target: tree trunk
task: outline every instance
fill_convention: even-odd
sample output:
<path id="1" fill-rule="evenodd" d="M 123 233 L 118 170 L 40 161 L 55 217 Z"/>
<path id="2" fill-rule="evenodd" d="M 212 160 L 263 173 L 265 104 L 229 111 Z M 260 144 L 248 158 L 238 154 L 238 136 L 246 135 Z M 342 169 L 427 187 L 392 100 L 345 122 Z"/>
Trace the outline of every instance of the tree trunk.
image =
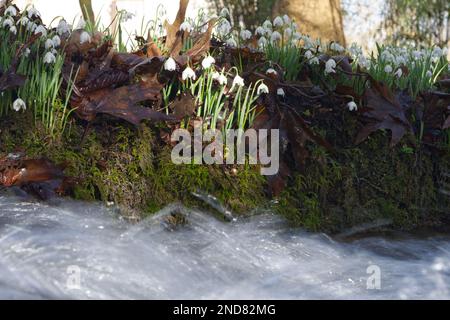
<path id="1" fill-rule="evenodd" d="M 95 26 L 95 17 L 92 6 L 92 1 L 90 0 L 79 0 L 80 7 L 83 14 L 83 17 L 86 22 L 90 22 L 93 27 Z"/>
<path id="2" fill-rule="evenodd" d="M 301 33 L 307 34 L 315 38 L 320 38 L 324 41 L 336 41 L 345 46 L 345 40 L 341 7 L 341 3 L 340 0 L 277 0 L 274 6 L 273 11 L 274 16 L 288 14 L 291 18 L 295 20 L 299 27 Z"/>

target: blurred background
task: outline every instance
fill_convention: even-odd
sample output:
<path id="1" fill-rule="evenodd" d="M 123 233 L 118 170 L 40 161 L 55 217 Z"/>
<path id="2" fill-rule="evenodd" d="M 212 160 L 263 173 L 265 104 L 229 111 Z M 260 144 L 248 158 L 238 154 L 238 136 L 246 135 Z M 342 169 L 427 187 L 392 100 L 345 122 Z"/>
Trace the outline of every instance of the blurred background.
<path id="1" fill-rule="evenodd" d="M 327 40 L 336 40 L 342 44 L 349 45 L 354 42 L 360 44 L 366 52 L 374 49 L 377 41 L 389 44 L 416 46 L 450 46 L 450 0 L 283 0 L 191 0 L 188 10 L 188 15 L 192 17 L 202 10 L 209 15 L 217 14 L 223 8 L 228 8 L 232 15 L 234 24 L 251 29 L 260 24 L 266 19 L 281 15 L 287 14 L 297 22 L 301 32 Z M 126 22 L 125 27 L 130 35 L 138 33 L 144 21 L 154 18 L 159 10 L 160 14 L 163 5 L 168 19 L 174 19 L 179 6 L 179 0 L 92 0 L 93 9 L 103 25 L 108 26 L 118 10 L 125 10 L 134 14 L 134 18 Z M 55 17 L 64 16 L 69 23 L 78 19 L 81 15 L 79 0 L 56 1 L 52 0 L 14 0 L 20 8 L 33 4 L 41 13 L 46 24 L 50 24 Z"/>

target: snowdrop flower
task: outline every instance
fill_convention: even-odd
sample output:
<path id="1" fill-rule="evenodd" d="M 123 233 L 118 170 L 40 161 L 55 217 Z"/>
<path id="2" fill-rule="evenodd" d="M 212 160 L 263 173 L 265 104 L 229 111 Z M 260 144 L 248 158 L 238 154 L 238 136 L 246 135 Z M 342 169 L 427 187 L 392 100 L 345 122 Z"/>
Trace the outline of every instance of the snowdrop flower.
<path id="1" fill-rule="evenodd" d="M 28 48 L 26 48 L 23 54 L 26 58 L 28 58 L 31 52 L 32 51 Z"/>
<path id="2" fill-rule="evenodd" d="M 391 65 L 386 65 L 384 69 L 385 72 L 387 73 L 391 73 L 393 70 Z"/>
<path id="3" fill-rule="evenodd" d="M 347 109 L 348 107 L 349 111 L 357 111 L 358 109 L 358 108 L 357 104 L 353 101 L 349 102 L 347 105 Z"/>
<path id="4" fill-rule="evenodd" d="M 284 92 L 283 88 L 278 88 L 277 91 L 277 95 L 280 96 L 284 97 L 285 96 L 285 92 Z"/>
<path id="5" fill-rule="evenodd" d="M 17 112 L 19 112 L 21 110 L 26 110 L 26 104 L 22 99 L 18 98 L 13 102 L 13 109 Z"/>
<path id="6" fill-rule="evenodd" d="M 313 53 L 309 50 L 308 49 L 305 53 L 305 57 L 309 60 L 309 59 L 313 58 Z"/>
<path id="7" fill-rule="evenodd" d="M 262 26 L 258 26 L 260 27 L 257 27 L 255 31 L 255 35 L 256 35 L 265 36 L 263 35 L 267 32 L 266 31 Z"/>
<path id="8" fill-rule="evenodd" d="M 252 35 L 252 33 L 248 30 L 242 30 L 240 33 L 240 37 L 245 41 L 251 39 Z"/>
<path id="9" fill-rule="evenodd" d="M 70 32 L 70 28 L 66 21 L 63 19 L 61 20 L 60 20 L 58 24 L 57 29 L 56 29 L 58 34 L 61 35 L 65 34 Z"/>
<path id="10" fill-rule="evenodd" d="M 227 83 L 227 77 L 223 74 L 221 74 L 217 72 L 216 72 L 212 74 L 212 78 L 217 81 L 221 85 L 226 85 Z"/>
<path id="11" fill-rule="evenodd" d="M 440 58 L 443 54 L 443 50 L 438 46 L 437 46 L 433 49 L 432 53 L 432 57 L 435 57 Z"/>
<path id="12" fill-rule="evenodd" d="M 11 26 L 13 27 L 10 27 L 9 31 L 15 35 L 17 34 L 17 28 L 15 26 Z"/>
<path id="13" fill-rule="evenodd" d="M 362 54 L 360 55 L 359 55 L 358 59 L 358 63 L 360 67 L 368 69 L 370 66 L 370 61 Z"/>
<path id="14" fill-rule="evenodd" d="M 334 73 L 337 72 L 333 69 L 336 67 L 336 63 L 333 59 L 329 59 L 326 63 L 325 68 L 325 73 L 331 74 L 329 73 Z"/>
<path id="15" fill-rule="evenodd" d="M 76 29 L 84 29 L 86 27 L 86 23 L 84 19 L 82 18 L 81 18 L 78 23 Z"/>
<path id="16" fill-rule="evenodd" d="M 262 25 L 264 29 L 267 29 L 265 30 L 270 29 L 270 30 L 272 29 L 272 25 L 271 21 L 267 20 L 265 21 L 264 21 L 263 25 Z"/>
<path id="17" fill-rule="evenodd" d="M 282 38 L 281 34 L 277 31 L 276 31 L 272 33 L 271 38 L 271 42 L 275 42 L 281 40 Z"/>
<path id="18" fill-rule="evenodd" d="M 188 22 L 187 21 L 183 22 L 180 26 L 180 30 L 183 31 L 187 32 L 191 32 L 192 28 L 191 24 Z"/>
<path id="19" fill-rule="evenodd" d="M 196 75 L 194 71 L 189 67 L 188 67 L 183 71 L 182 75 L 182 79 L 185 80 L 190 79 L 194 80 L 196 79 Z"/>
<path id="20" fill-rule="evenodd" d="M 426 73 L 426 77 L 431 78 L 433 74 L 432 71 L 428 70 Z"/>
<path id="21" fill-rule="evenodd" d="M 29 20 L 26 16 L 24 16 L 20 18 L 17 22 L 19 24 L 23 26 L 26 26 L 28 24 Z"/>
<path id="22" fill-rule="evenodd" d="M 30 20 L 27 24 L 27 30 L 31 32 L 34 32 L 36 30 L 37 26 L 37 24 L 31 21 Z"/>
<path id="23" fill-rule="evenodd" d="M 309 63 L 311 65 L 319 65 L 320 61 L 319 61 L 318 57 L 315 57 L 311 59 L 310 58 Z"/>
<path id="24" fill-rule="evenodd" d="M 301 34 L 299 32 L 295 32 L 293 36 L 293 40 L 295 40 L 296 41 L 301 39 Z"/>
<path id="25" fill-rule="evenodd" d="M 232 38 L 231 38 L 227 40 L 226 43 L 229 47 L 237 47 L 237 45 L 236 41 Z"/>
<path id="26" fill-rule="evenodd" d="M 265 37 L 261 37 L 258 41 L 258 45 L 260 48 L 264 48 L 267 43 L 267 39 Z"/>
<path id="27" fill-rule="evenodd" d="M 237 74 L 233 80 L 232 87 L 233 89 L 236 86 L 243 87 L 245 85 L 244 80 L 243 78 L 238 75 Z"/>
<path id="28" fill-rule="evenodd" d="M 231 25 L 229 21 L 227 20 L 222 20 L 222 22 L 218 25 L 217 30 L 217 31 L 221 36 L 225 36 L 229 34 L 231 30 Z"/>
<path id="29" fill-rule="evenodd" d="M 47 35 L 47 31 L 44 26 L 40 25 L 38 26 L 37 26 L 34 32 L 34 34 L 42 33 L 41 34 L 42 37 L 46 37 Z"/>
<path id="30" fill-rule="evenodd" d="M 284 37 L 286 38 L 290 38 L 292 34 L 292 29 L 290 28 L 286 28 L 284 31 Z"/>
<path id="31" fill-rule="evenodd" d="M 352 43 L 348 50 L 349 50 L 350 53 L 352 57 L 356 57 L 362 54 L 362 50 L 361 47 L 359 47 L 356 43 Z"/>
<path id="32" fill-rule="evenodd" d="M 4 12 L 5 15 L 15 16 L 17 15 L 17 11 L 15 7 L 11 5 L 11 6 L 8 7 Z"/>
<path id="33" fill-rule="evenodd" d="M 6 18 L 3 22 L 3 27 L 7 27 L 12 28 L 10 27 L 14 26 L 14 21 L 10 18 Z"/>
<path id="34" fill-rule="evenodd" d="M 229 17 L 230 15 L 230 13 L 228 9 L 227 8 L 223 8 L 220 13 L 220 16 L 225 17 Z"/>
<path id="35" fill-rule="evenodd" d="M 257 89 L 257 94 L 260 95 L 264 93 L 264 94 L 268 94 L 269 92 L 269 88 L 263 83 L 261 83 Z"/>
<path id="36" fill-rule="evenodd" d="M 175 60 L 171 57 L 170 57 L 165 61 L 164 65 L 164 69 L 168 71 L 175 71 L 176 69 L 176 64 Z"/>
<path id="37" fill-rule="evenodd" d="M 91 37 L 89 33 L 85 31 L 83 31 L 80 36 L 80 44 L 83 44 L 87 42 L 90 43 L 91 41 Z"/>
<path id="38" fill-rule="evenodd" d="M 47 39 L 45 43 L 45 48 L 48 50 L 53 48 L 54 47 L 54 43 L 53 43 L 52 39 Z"/>
<path id="39" fill-rule="evenodd" d="M 123 12 L 122 10 L 121 18 L 121 22 L 124 23 L 132 19 L 135 15 L 133 13 L 129 12 L 128 13 L 125 9 Z"/>
<path id="40" fill-rule="evenodd" d="M 397 69 L 397 71 L 393 74 L 396 76 L 398 77 L 396 78 L 401 78 L 401 77 L 403 74 L 403 72 L 401 68 Z"/>
<path id="41" fill-rule="evenodd" d="M 202 67 L 205 69 L 207 69 L 211 67 L 211 65 L 215 63 L 215 59 L 211 56 L 207 56 L 207 57 L 203 59 L 202 63 Z"/>
<path id="42" fill-rule="evenodd" d="M 291 20 L 288 15 L 284 15 L 283 18 L 284 24 L 289 25 L 291 22 Z"/>
<path id="43" fill-rule="evenodd" d="M 282 18 L 278 16 L 274 19 L 273 24 L 274 27 L 279 27 L 283 26 L 284 22 Z"/>
<path id="44" fill-rule="evenodd" d="M 52 64 L 55 63 L 56 59 L 55 55 L 51 52 L 47 52 L 44 57 L 44 63 L 48 64 Z"/>
<path id="45" fill-rule="evenodd" d="M 40 14 L 38 10 L 33 6 L 32 7 L 28 9 L 28 18 L 31 19 L 34 17 L 40 17 Z"/>
<path id="46" fill-rule="evenodd" d="M 266 74 L 268 75 L 272 74 L 276 76 L 277 74 L 276 70 L 272 69 L 274 68 L 269 68 L 268 70 L 267 68 Z"/>
<path id="47" fill-rule="evenodd" d="M 330 49 L 332 50 L 340 53 L 344 51 L 346 49 L 340 45 L 336 42 L 334 42 L 330 45 Z"/>
<path id="48" fill-rule="evenodd" d="M 52 39 L 54 49 L 55 48 L 56 48 L 60 46 L 61 44 L 61 40 L 59 36 L 57 35 L 55 35 Z"/>

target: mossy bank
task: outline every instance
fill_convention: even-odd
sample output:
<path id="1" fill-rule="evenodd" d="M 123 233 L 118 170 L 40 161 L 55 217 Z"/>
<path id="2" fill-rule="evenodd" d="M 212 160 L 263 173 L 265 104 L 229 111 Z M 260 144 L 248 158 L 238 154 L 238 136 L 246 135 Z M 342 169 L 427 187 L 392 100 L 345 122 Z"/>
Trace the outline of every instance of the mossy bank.
<path id="1" fill-rule="evenodd" d="M 357 128 L 349 123 L 342 129 L 327 130 L 326 137 L 332 142 L 337 130 L 349 140 L 348 145 L 337 149 L 334 155 L 317 146 L 311 144 L 310 149 L 312 156 L 303 172 L 293 172 L 282 195 L 274 200 L 266 195 L 267 182 L 256 166 L 236 166 L 174 165 L 170 159 L 171 147 L 160 140 L 160 128 L 144 124 L 139 130 L 123 122 L 99 118 L 81 145 L 84 126 L 73 121 L 61 141 L 50 141 L 43 139 L 39 129 L 34 126 L 31 114 L 11 114 L 0 124 L 0 153 L 6 153 L 24 149 L 29 157 L 46 157 L 55 162 L 66 164 L 65 173 L 76 181 L 68 194 L 77 199 L 94 201 L 113 202 L 121 208 L 122 214 L 133 219 L 139 219 L 154 213 L 170 203 L 179 202 L 191 207 L 208 207 L 191 194 L 197 191 L 212 194 L 236 214 L 245 215 L 258 209 L 268 209 L 287 217 L 292 224 L 313 231 L 339 232 L 353 226 L 387 218 L 393 222 L 389 228 L 408 230 L 420 227 L 447 228 L 450 197 L 445 194 L 446 179 L 450 173 L 450 152 L 435 153 L 419 152 L 401 143 L 393 149 L 389 147 L 389 134 L 381 131 L 359 146 L 354 146 L 350 140 Z"/>

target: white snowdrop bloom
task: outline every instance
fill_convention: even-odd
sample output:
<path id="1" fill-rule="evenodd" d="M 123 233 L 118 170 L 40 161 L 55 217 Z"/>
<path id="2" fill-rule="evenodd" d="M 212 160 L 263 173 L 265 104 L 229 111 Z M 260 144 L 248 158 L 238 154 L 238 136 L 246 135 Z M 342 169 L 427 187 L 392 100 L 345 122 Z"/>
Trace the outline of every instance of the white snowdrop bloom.
<path id="1" fill-rule="evenodd" d="M 309 59 L 313 58 L 313 53 L 309 50 L 308 49 L 305 53 L 305 57 L 309 60 Z"/>
<path id="2" fill-rule="evenodd" d="M 261 27 L 263 26 L 258 26 L 255 31 L 255 35 L 257 35 L 264 36 L 264 35 L 266 32 L 265 28 Z"/>
<path id="3" fill-rule="evenodd" d="M 227 20 L 222 20 L 219 24 L 216 29 L 219 35 L 224 36 L 228 35 L 230 33 L 231 29 L 231 25 L 229 21 Z"/>
<path id="4" fill-rule="evenodd" d="M 52 64 L 55 63 L 56 59 L 55 55 L 51 52 L 47 52 L 44 57 L 44 63 L 48 64 Z"/>
<path id="5" fill-rule="evenodd" d="M 381 53 L 381 58 L 383 61 L 392 62 L 394 60 L 394 56 L 388 51 L 386 50 Z"/>
<path id="6" fill-rule="evenodd" d="M 359 47 L 356 43 L 352 43 L 348 50 L 349 50 L 350 53 L 352 57 L 357 57 L 362 54 L 362 50 L 360 46 Z"/>
<path id="7" fill-rule="evenodd" d="M 387 73 L 391 73 L 393 70 L 391 65 L 386 65 L 384 69 L 385 72 Z"/>
<path id="8" fill-rule="evenodd" d="M 86 23 L 84 19 L 82 18 L 81 18 L 78 23 L 76 29 L 84 29 L 86 27 Z"/>
<path id="9" fill-rule="evenodd" d="M 219 78 L 218 79 L 219 84 L 222 85 L 226 85 L 228 81 L 227 77 L 223 74 L 220 74 Z"/>
<path id="10" fill-rule="evenodd" d="M 433 74 L 432 71 L 428 70 L 426 73 L 426 77 L 431 78 Z"/>
<path id="11" fill-rule="evenodd" d="M 31 32 L 34 32 L 36 30 L 37 26 L 37 24 L 31 21 L 30 20 L 27 24 L 27 30 Z"/>
<path id="12" fill-rule="evenodd" d="M 276 76 L 277 75 L 277 71 L 272 68 L 268 68 L 270 69 L 267 69 L 266 74 L 270 75 L 268 74 L 274 74 Z"/>
<path id="13" fill-rule="evenodd" d="M 298 30 L 298 24 L 295 22 L 293 22 L 292 25 L 292 29 L 294 30 Z"/>
<path id="14" fill-rule="evenodd" d="M 400 68 L 393 74 L 396 76 L 398 77 L 396 78 L 401 78 L 403 74 L 403 72 L 401 68 Z"/>
<path id="15" fill-rule="evenodd" d="M 24 16 L 20 18 L 17 22 L 17 24 L 19 24 L 23 26 L 26 26 L 28 24 L 29 20 L 26 16 Z"/>
<path id="16" fill-rule="evenodd" d="M 211 56 L 207 56 L 207 57 L 203 59 L 202 63 L 202 67 L 205 69 L 207 69 L 211 67 L 215 62 L 215 59 Z"/>
<path id="17" fill-rule="evenodd" d="M 282 38 L 281 34 L 277 31 L 276 31 L 272 33 L 271 38 L 271 42 L 275 42 L 281 40 Z"/>
<path id="18" fill-rule="evenodd" d="M 15 35 L 17 34 L 17 30 L 16 26 L 12 26 L 12 28 L 11 26 L 9 30 L 10 32 L 11 33 Z"/>
<path id="19" fill-rule="evenodd" d="M 223 8 L 220 13 L 220 16 L 225 17 L 229 17 L 230 15 L 230 13 L 228 9 L 227 8 Z"/>
<path id="20" fill-rule="evenodd" d="M 80 44 L 89 43 L 91 42 L 91 37 L 89 33 L 85 31 L 83 31 L 80 35 Z"/>
<path id="21" fill-rule="evenodd" d="M 165 61 L 164 65 L 164 69 L 168 71 L 175 71 L 176 69 L 176 64 L 175 60 L 171 57 L 170 57 Z"/>
<path id="22" fill-rule="evenodd" d="M 187 21 L 183 22 L 180 26 L 180 30 L 183 31 L 187 32 L 191 32 L 192 28 L 191 24 Z"/>
<path id="23" fill-rule="evenodd" d="M 258 45 L 260 48 L 264 48 L 267 43 L 267 39 L 265 37 L 261 37 L 258 41 Z"/>
<path id="24" fill-rule="evenodd" d="M 320 61 L 319 61 L 318 57 L 315 57 L 311 59 L 310 58 L 309 63 L 311 65 L 319 65 Z"/>
<path id="25" fill-rule="evenodd" d="M 284 37 L 286 38 L 290 38 L 292 34 L 292 29 L 290 28 L 286 28 L 284 31 Z"/>
<path id="26" fill-rule="evenodd" d="M 264 93 L 264 94 L 268 94 L 269 92 L 269 88 L 263 83 L 262 83 L 258 86 L 257 90 L 257 94 L 260 95 Z"/>
<path id="27" fill-rule="evenodd" d="M 263 25 L 262 25 L 264 29 L 272 29 L 272 24 L 270 20 L 265 20 L 267 21 L 264 21 Z"/>
<path id="28" fill-rule="evenodd" d="M 301 39 L 301 34 L 299 32 L 295 32 L 293 36 L 293 40 L 295 40 L 296 41 Z"/>
<path id="29" fill-rule="evenodd" d="M 434 48 L 432 52 L 432 56 L 435 57 L 440 58 L 443 54 L 443 50 L 438 46 L 434 47 Z"/>
<path id="30" fill-rule="evenodd" d="M 358 109 L 358 108 L 357 104 L 353 101 L 349 102 L 347 105 L 347 109 L 348 107 L 349 111 L 357 111 Z"/>
<path id="31" fill-rule="evenodd" d="M 196 79 L 196 75 L 194 70 L 189 67 L 187 67 L 182 73 L 182 79 L 185 80 L 190 79 L 194 80 Z"/>
<path id="32" fill-rule="evenodd" d="M 240 37 L 245 41 L 251 39 L 252 35 L 252 33 L 248 30 L 242 30 L 240 33 Z"/>
<path id="33" fill-rule="evenodd" d="M 10 27 L 14 26 L 14 20 L 12 20 L 12 19 L 8 17 L 7 19 L 6 17 L 5 21 L 4 19 L 2 24 L 3 26 L 4 27 L 12 28 Z"/>
<path id="34" fill-rule="evenodd" d="M 326 62 L 325 67 L 325 73 L 331 74 L 329 73 L 334 73 L 336 72 L 334 68 L 336 67 L 336 64 L 335 60 L 331 59 L 330 59 Z"/>
<path id="35" fill-rule="evenodd" d="M 63 19 L 61 20 L 60 20 L 58 24 L 57 29 L 56 29 L 58 34 L 61 35 L 65 34 L 70 32 L 70 28 L 66 21 Z"/>
<path id="36" fill-rule="evenodd" d="M 358 64 L 360 67 L 368 69 L 370 66 L 370 62 L 362 53 L 360 56 L 359 54 L 358 60 Z"/>
<path id="37" fill-rule="evenodd" d="M 21 110 L 26 110 L 26 104 L 21 98 L 17 98 L 13 103 L 13 109 L 17 112 L 19 112 Z"/>
<path id="38" fill-rule="evenodd" d="M 227 40 L 226 43 L 229 47 L 237 47 L 237 45 L 236 41 L 232 38 L 231 38 Z"/>
<path id="39" fill-rule="evenodd" d="M 273 24 L 274 27 L 279 27 L 283 26 L 284 22 L 282 18 L 279 16 L 278 16 L 274 19 Z"/>
<path id="40" fill-rule="evenodd" d="M 283 16 L 283 20 L 284 24 L 288 25 L 291 24 L 291 20 L 289 16 L 286 14 Z"/>
<path id="41" fill-rule="evenodd" d="M 120 19 L 121 17 L 121 22 L 124 23 L 128 21 L 133 19 L 135 15 L 135 14 L 132 13 L 125 10 L 124 11 L 123 10 L 121 15 Z"/>
<path id="42" fill-rule="evenodd" d="M 332 50 L 340 53 L 344 51 L 346 49 L 338 43 L 337 42 L 333 42 L 330 46 L 331 51 Z"/>
<path id="43" fill-rule="evenodd" d="M 232 87 L 234 88 L 236 86 L 243 87 L 245 85 L 244 80 L 243 78 L 238 75 L 237 74 L 233 80 Z"/>
<path id="44" fill-rule="evenodd" d="M 218 72 L 214 72 L 212 75 L 212 78 L 217 81 L 221 85 L 226 85 L 227 83 L 227 77 L 225 75 Z"/>
<path id="45" fill-rule="evenodd" d="M 9 6 L 4 12 L 5 15 L 14 16 L 18 15 L 17 14 L 17 11 L 15 7 L 13 6 Z"/>
<path id="46" fill-rule="evenodd" d="M 45 48 L 48 50 L 52 49 L 54 47 L 54 43 L 53 43 L 52 39 L 47 39 L 45 43 Z"/>
<path id="47" fill-rule="evenodd" d="M 279 96 L 283 96 L 284 97 L 285 96 L 285 92 L 284 92 L 283 88 L 278 88 L 277 91 L 277 95 Z"/>
<path id="48" fill-rule="evenodd" d="M 36 34 L 41 33 L 41 37 L 46 37 L 47 35 L 47 31 L 45 27 L 41 25 L 37 26 L 34 32 L 34 34 Z"/>
<path id="49" fill-rule="evenodd" d="M 58 51 L 53 48 L 49 51 L 54 55 L 57 56 L 58 52 Z"/>
<path id="50" fill-rule="evenodd" d="M 30 19 L 32 19 L 34 17 L 39 17 L 41 16 L 39 11 L 33 6 L 27 10 L 29 20 Z"/>
<path id="51" fill-rule="evenodd" d="M 52 39 L 54 49 L 55 48 L 56 48 L 60 46 L 61 44 L 61 40 L 59 36 L 57 35 L 55 35 Z"/>
<path id="52" fill-rule="evenodd" d="M 395 62 L 397 66 L 404 65 L 406 65 L 406 59 L 403 55 L 399 55 L 395 57 Z"/>
<path id="53" fill-rule="evenodd" d="M 26 48 L 23 54 L 25 57 L 29 57 L 29 56 L 31 52 L 32 51 L 28 48 Z"/>

